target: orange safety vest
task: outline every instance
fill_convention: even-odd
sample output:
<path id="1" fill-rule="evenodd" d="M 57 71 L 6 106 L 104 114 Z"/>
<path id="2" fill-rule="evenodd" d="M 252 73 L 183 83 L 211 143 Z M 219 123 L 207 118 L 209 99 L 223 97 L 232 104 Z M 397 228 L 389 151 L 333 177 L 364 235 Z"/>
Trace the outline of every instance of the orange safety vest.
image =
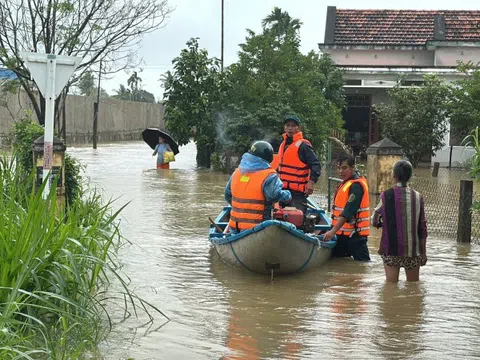
<path id="1" fill-rule="evenodd" d="M 271 168 L 275 170 L 277 169 L 280 163 L 280 159 L 279 154 L 276 154 L 274 153 L 272 162 L 270 164 Z"/>
<path id="2" fill-rule="evenodd" d="M 298 132 L 293 136 L 292 145 L 291 143 L 285 151 L 285 147 L 287 135 L 283 135 L 284 140 L 280 146 L 279 150 L 280 162 L 277 171 L 283 183 L 283 188 L 286 189 L 298 192 L 304 192 L 307 183 L 310 178 L 310 170 L 307 165 L 300 160 L 299 155 L 299 149 L 302 143 L 306 143 L 311 146 L 311 143 L 307 140 L 303 138 L 302 132 Z"/>
<path id="3" fill-rule="evenodd" d="M 231 204 L 232 208 L 230 214 L 229 226 L 240 231 L 249 229 L 264 221 L 264 216 L 266 200 L 263 191 L 263 185 L 268 176 L 276 173 L 274 169 L 269 168 L 258 172 L 247 173 L 242 175 L 239 169 L 234 172 L 231 183 L 232 200 Z"/>
<path id="4" fill-rule="evenodd" d="M 367 180 L 363 177 L 356 179 L 351 179 L 341 183 L 338 187 L 334 197 L 334 204 L 332 208 L 332 225 L 335 226 L 344 208 L 348 201 L 350 186 L 354 183 L 359 183 L 363 189 L 363 196 L 357 213 L 353 218 L 348 221 L 337 231 L 336 235 L 345 235 L 351 237 L 356 233 L 362 236 L 369 236 L 370 222 L 370 209 L 368 187 Z"/>

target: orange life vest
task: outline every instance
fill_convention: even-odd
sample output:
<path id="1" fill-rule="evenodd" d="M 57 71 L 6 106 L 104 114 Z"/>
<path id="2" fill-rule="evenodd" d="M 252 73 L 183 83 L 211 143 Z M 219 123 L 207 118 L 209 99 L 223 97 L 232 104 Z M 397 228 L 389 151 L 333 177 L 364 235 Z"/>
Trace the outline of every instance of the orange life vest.
<path id="1" fill-rule="evenodd" d="M 310 170 L 307 165 L 300 160 L 299 155 L 299 149 L 302 143 L 306 143 L 311 146 L 309 141 L 303 138 L 302 132 L 298 132 L 293 137 L 292 142 L 285 151 L 285 147 L 287 135 L 283 135 L 284 140 L 280 146 L 279 151 L 280 163 L 277 171 L 283 183 L 283 188 L 286 189 L 298 192 L 304 192 L 307 183 L 310 178 Z"/>
<path id="2" fill-rule="evenodd" d="M 274 154 L 273 157 L 273 159 L 271 163 L 270 164 L 271 168 L 276 170 L 278 167 L 280 163 L 280 159 L 279 154 Z"/>
<path id="3" fill-rule="evenodd" d="M 334 204 L 332 210 L 332 225 L 334 226 L 337 222 L 348 201 L 350 188 L 353 183 L 359 183 L 363 189 L 363 195 L 357 214 L 348 221 L 338 230 L 336 234 L 339 235 L 353 236 L 355 233 L 361 236 L 369 236 L 370 222 L 370 209 L 368 187 L 367 180 L 363 177 L 356 179 L 351 179 L 341 183 L 338 187 L 334 197 Z"/>
<path id="4" fill-rule="evenodd" d="M 264 216 L 266 201 L 263 192 L 263 184 L 269 175 L 276 173 L 274 169 L 269 168 L 258 172 L 247 173 L 242 175 L 239 169 L 236 169 L 232 177 L 231 186 L 232 197 L 230 218 L 229 225 L 230 227 L 239 231 L 249 229 L 264 221 Z"/>

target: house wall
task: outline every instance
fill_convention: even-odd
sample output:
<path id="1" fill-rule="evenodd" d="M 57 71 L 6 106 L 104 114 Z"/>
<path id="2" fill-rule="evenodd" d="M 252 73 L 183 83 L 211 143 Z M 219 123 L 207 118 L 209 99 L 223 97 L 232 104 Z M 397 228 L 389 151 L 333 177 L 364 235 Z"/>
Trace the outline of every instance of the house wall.
<path id="1" fill-rule="evenodd" d="M 387 50 L 383 49 L 373 50 L 343 49 L 329 49 L 328 52 L 337 65 L 342 66 L 387 66 L 430 67 L 434 65 L 434 51 L 426 50 Z"/>
<path id="2" fill-rule="evenodd" d="M 453 67 L 457 66 L 459 61 L 466 63 L 470 61 L 476 64 L 480 62 L 480 48 L 459 47 L 439 47 L 435 49 L 434 65 L 436 66 L 443 67 L 447 66 Z"/>
<path id="3" fill-rule="evenodd" d="M 348 94 L 371 95 L 372 97 L 372 103 L 373 105 L 377 105 L 383 103 L 388 103 L 389 101 L 387 90 L 386 88 L 345 88 L 345 93 Z"/>

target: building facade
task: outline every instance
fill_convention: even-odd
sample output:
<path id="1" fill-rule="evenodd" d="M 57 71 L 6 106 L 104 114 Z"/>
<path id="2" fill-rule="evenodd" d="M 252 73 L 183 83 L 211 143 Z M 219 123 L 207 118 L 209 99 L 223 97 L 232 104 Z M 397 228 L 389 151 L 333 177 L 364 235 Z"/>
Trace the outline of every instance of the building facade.
<path id="1" fill-rule="evenodd" d="M 402 78 L 400 86 L 421 86 L 424 74 L 436 74 L 445 81 L 450 82 L 457 80 L 461 75 L 456 69 L 459 62 L 476 64 L 480 62 L 480 11 L 458 11 L 380 10 L 345 10 L 330 6 L 327 10 L 327 17 L 324 43 L 318 45 L 321 51 L 330 55 L 337 65 L 345 70 L 345 88 L 347 96 L 347 106 L 343 113 L 347 134 L 346 141 L 357 153 L 381 138 L 381 128 L 371 108 L 376 104 L 388 102 L 387 90 L 397 85 Z M 461 162 L 470 156 L 471 152 L 450 142 L 450 134 L 447 134 L 445 148 L 438 151 L 432 159 L 446 166 L 450 161 L 454 164 Z"/>

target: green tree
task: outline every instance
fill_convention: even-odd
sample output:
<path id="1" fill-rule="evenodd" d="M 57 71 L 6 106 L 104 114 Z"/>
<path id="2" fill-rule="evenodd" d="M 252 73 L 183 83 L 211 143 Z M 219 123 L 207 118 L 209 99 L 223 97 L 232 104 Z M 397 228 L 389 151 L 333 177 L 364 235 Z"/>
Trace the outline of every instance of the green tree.
<path id="1" fill-rule="evenodd" d="M 480 126 L 480 69 L 470 64 L 464 64 L 459 67 L 459 71 L 463 73 L 464 77 L 454 83 L 452 90 L 452 100 L 450 103 L 450 108 L 451 112 L 450 117 L 451 124 L 452 142 L 458 144 L 477 127 Z"/>
<path id="2" fill-rule="evenodd" d="M 96 92 L 95 82 L 95 78 L 92 72 L 90 71 L 86 71 L 80 78 L 78 83 L 77 86 L 79 90 L 81 95 L 86 96 L 90 96 L 95 94 Z"/>
<path id="3" fill-rule="evenodd" d="M 222 78 L 218 59 L 209 57 L 206 49 L 199 49 L 198 38 L 192 38 L 186 43 L 187 48 L 182 50 L 179 56 L 173 60 L 174 70 L 164 75 L 164 96 L 165 118 L 166 127 L 178 141 L 180 145 L 186 145 L 192 137 L 197 147 L 197 165 L 203 167 L 211 167 L 211 155 L 215 149 L 216 128 L 213 115 L 219 104 L 221 96 Z"/>
<path id="4" fill-rule="evenodd" d="M 138 75 L 138 74 L 135 70 L 127 81 L 129 88 L 126 88 L 122 83 L 119 87 L 116 91 L 115 89 L 116 95 L 111 97 L 122 100 L 142 102 L 155 103 L 155 96 L 151 93 L 141 88 L 141 84 L 142 80 Z"/>
<path id="5" fill-rule="evenodd" d="M 388 138 L 400 145 L 414 166 L 416 166 L 424 156 L 432 155 L 445 145 L 443 139 L 447 132 L 447 125 L 449 113 L 448 106 L 448 101 L 450 94 L 450 88 L 436 76 L 426 75 L 424 79 L 424 85 L 420 87 L 401 88 L 397 86 L 388 91 L 390 103 L 378 106 L 377 112 L 383 131 L 383 136 Z"/>
<path id="6" fill-rule="evenodd" d="M 87 96 L 97 96 L 97 92 L 96 79 L 91 71 L 87 71 L 83 73 L 76 85 L 79 91 L 80 91 L 80 95 Z M 100 88 L 100 98 L 103 99 L 110 97 L 104 88 Z"/>
<path id="7" fill-rule="evenodd" d="M 139 76 L 137 72 L 138 71 L 133 71 L 133 72 L 129 78 L 128 77 L 127 83 L 133 93 L 137 92 L 141 87 L 142 80 Z"/>
<path id="8" fill-rule="evenodd" d="M 117 94 L 112 96 L 112 97 L 120 100 L 132 100 L 131 90 L 126 87 L 122 84 L 120 84 L 119 87 L 119 89 L 113 91 L 117 92 L 115 93 Z"/>
<path id="9" fill-rule="evenodd" d="M 295 41 L 299 42 L 298 33 L 301 27 L 302 23 L 299 19 L 293 19 L 288 13 L 283 11 L 279 7 L 275 7 L 272 11 L 267 17 L 262 20 L 262 25 L 265 31 L 270 30 L 279 40 L 283 40 L 285 37 L 292 36 L 294 37 Z"/>
<path id="10" fill-rule="evenodd" d="M 343 78 L 342 72 L 334 66 L 333 61 L 327 56 L 320 56 L 313 52 L 303 56 L 299 48 L 300 44 L 294 32 L 287 32 L 287 36 L 280 37 L 268 27 L 260 34 L 255 34 L 252 30 L 247 30 L 248 35 L 244 44 L 240 44 L 239 61 L 228 68 L 227 72 L 228 88 L 222 112 L 219 117 L 218 126 L 220 130 L 218 148 L 223 151 L 242 154 L 253 140 L 268 139 L 279 136 L 283 129 L 283 118 L 286 113 L 294 113 L 302 117 L 304 134 L 320 154 L 323 150 L 325 141 L 332 129 L 340 129 L 342 125 L 340 110 L 344 105 Z"/>

